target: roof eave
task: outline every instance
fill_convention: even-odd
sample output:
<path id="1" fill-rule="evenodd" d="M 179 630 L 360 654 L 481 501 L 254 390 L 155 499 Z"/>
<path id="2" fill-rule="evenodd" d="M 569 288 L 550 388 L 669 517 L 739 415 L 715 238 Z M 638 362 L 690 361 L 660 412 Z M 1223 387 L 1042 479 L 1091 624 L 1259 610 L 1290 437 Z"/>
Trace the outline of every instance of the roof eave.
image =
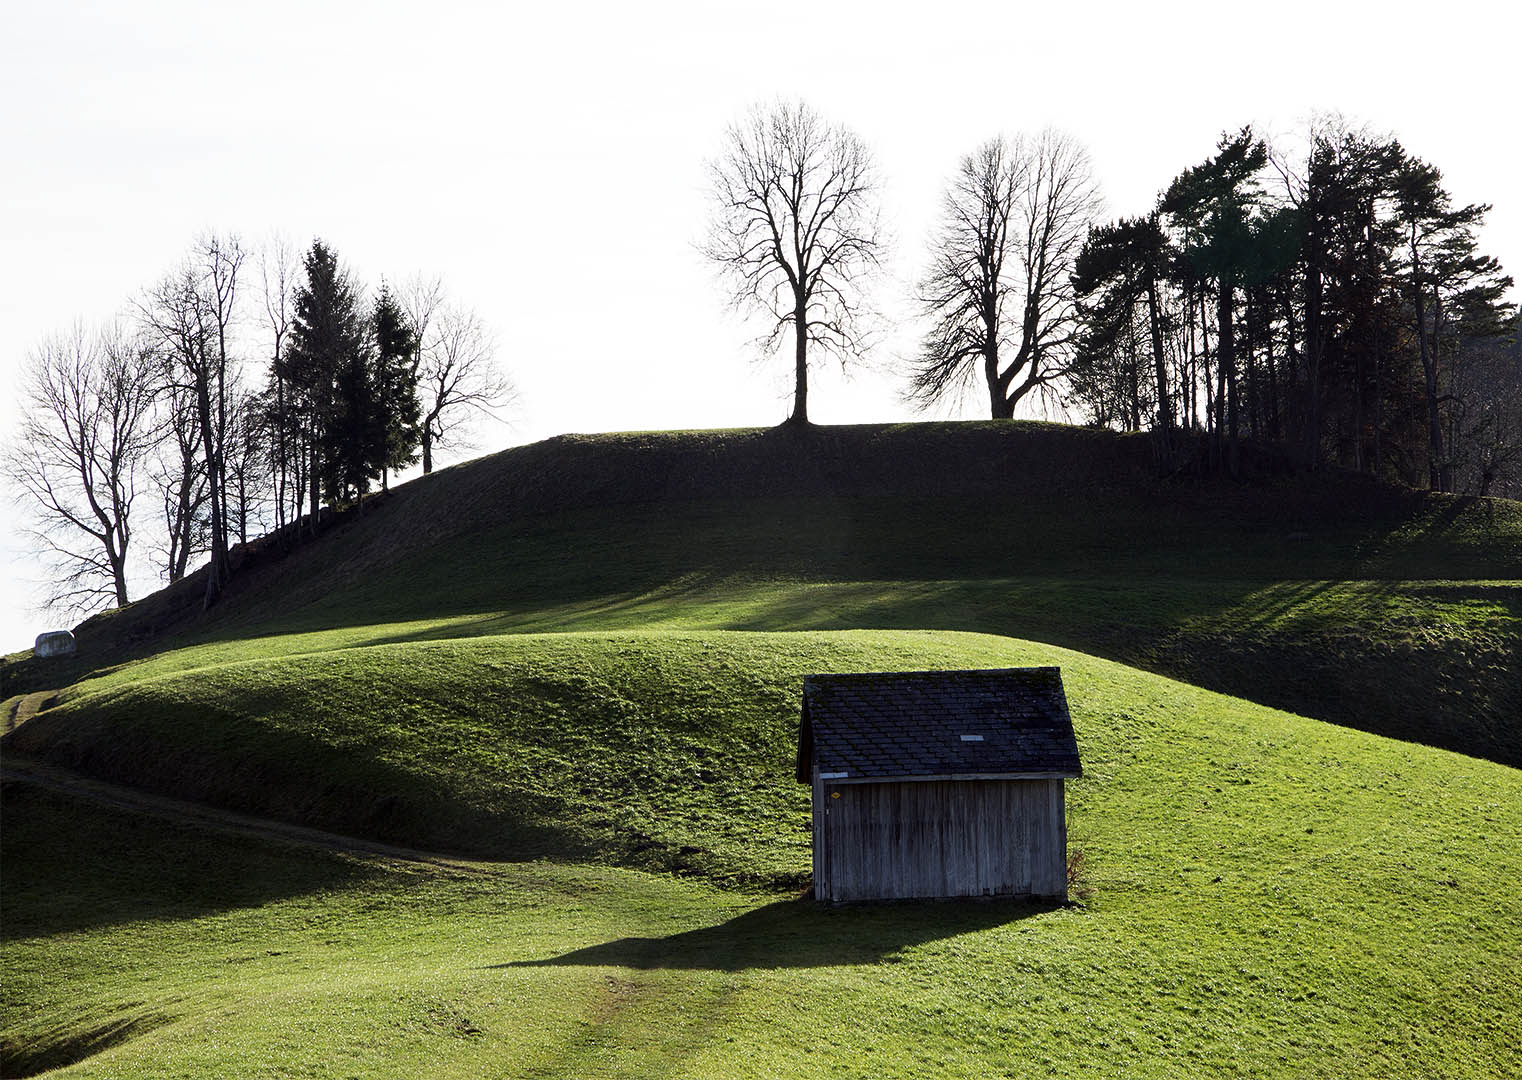
<path id="1" fill-rule="evenodd" d="M 1027 780 L 1050 779 L 1076 779 L 1082 777 L 1081 769 L 1069 770 L 1030 770 L 1011 772 L 948 773 L 940 774 L 900 774 L 862 775 L 824 779 L 824 783 L 834 785 L 892 782 L 962 781 L 975 780 Z"/>

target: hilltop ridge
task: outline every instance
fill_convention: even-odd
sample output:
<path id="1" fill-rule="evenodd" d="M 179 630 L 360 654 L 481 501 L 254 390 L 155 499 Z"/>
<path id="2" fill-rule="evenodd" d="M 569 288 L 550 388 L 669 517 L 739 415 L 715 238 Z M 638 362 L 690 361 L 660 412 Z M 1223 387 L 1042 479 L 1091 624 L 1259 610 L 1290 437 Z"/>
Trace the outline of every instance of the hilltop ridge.
<path id="1" fill-rule="evenodd" d="M 1295 475 L 1283 455 L 1251 445 L 1243 456 L 1247 482 L 1161 474 L 1149 436 L 1035 421 L 952 421 L 922 423 L 565 434 L 462 462 L 369 497 L 364 516 L 337 513 L 316 543 L 257 540 L 239 555 L 244 573 L 212 621 L 238 609 L 248 595 L 257 594 L 272 563 L 335 564 L 351 576 L 369 566 L 396 561 L 446 538 L 484 531 L 543 515 L 638 504 L 721 499 L 1021 497 L 1052 500 L 1134 495 L 1188 509 L 1217 505 L 1223 512 L 1262 527 L 1283 527 L 1283 539 L 1324 526 L 1404 520 L 1434 507 L 1482 506 L 1514 524 L 1522 506 L 1503 500 L 1433 496 L 1341 470 Z M 76 632 L 87 638 L 109 627 L 115 637 L 140 640 L 174 622 L 166 614 L 197 617 L 203 586 L 197 573 L 184 581 L 81 624 Z M 1522 573 L 1522 544 L 1507 554 L 1496 544 L 1481 557 L 1497 557 L 1496 577 Z M 1476 576 L 1472 565 L 1459 568 L 1463 576 Z"/>

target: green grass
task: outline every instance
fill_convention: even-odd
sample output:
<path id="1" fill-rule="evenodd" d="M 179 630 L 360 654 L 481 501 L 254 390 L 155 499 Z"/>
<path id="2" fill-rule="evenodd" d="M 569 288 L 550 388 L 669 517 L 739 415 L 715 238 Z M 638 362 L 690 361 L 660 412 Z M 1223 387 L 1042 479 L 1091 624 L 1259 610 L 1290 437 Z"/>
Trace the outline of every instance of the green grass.
<path id="1" fill-rule="evenodd" d="M 186 827 L 6 783 L 0 923 L 4 1075 L 63 1064 L 77 1076 L 1445 1076 L 1510 1077 L 1522 1071 L 1512 1029 L 1522 996 L 1522 772 L 1421 743 L 1522 762 L 1522 506 L 1418 496 L 1333 476 L 1301 485 L 1172 486 L 1147 479 L 1145 442 L 1039 425 L 928 425 L 862 429 L 577 437 L 509 452 L 405 486 L 286 558 L 257 555 L 214 613 L 190 616 L 195 582 L 80 628 L 81 658 L 58 666 L 7 657 L 5 693 L 63 688 L 58 701 L 17 725 L 0 746 L 91 775 L 273 817 L 491 860 L 451 869 L 337 855 Z M 1060 664 L 1086 770 L 1069 788 L 1070 848 L 1084 853 L 1086 895 L 1078 905 L 946 904 L 820 909 L 807 901 L 807 790 L 791 778 L 800 680 L 806 672 Z"/>
<path id="2" fill-rule="evenodd" d="M 700 626 L 742 629 L 925 628 L 990 632 L 1049 641 L 1334 722 L 1522 765 L 1522 503 L 1414 493 L 1334 471 L 1312 477 L 1282 475 L 1282 461 L 1252 452 L 1250 483 L 1158 479 L 1147 438 L 1038 423 L 934 423 L 845 427 L 569 436 L 495 454 L 402 486 L 282 558 L 270 547 L 255 552 L 217 609 L 201 615 L 199 579 L 80 626 L 81 658 L 45 665 L 17 656 L 0 661 L 0 696 L 54 688 L 119 664 L 187 645 L 424 620 L 494 631 Z M 1303 619 L 1265 620 L 1279 590 L 1295 592 Z"/>
<path id="3" fill-rule="evenodd" d="M 124 666 L 83 659 L 78 674 L 133 679 L 180 667 L 358 644 L 499 633 L 652 628 L 778 630 L 873 628 L 960 630 L 1033 638 L 1121 661 L 1302 714 L 1514 764 L 1522 763 L 1522 511 L 1504 503 L 1427 503 L 1395 524 L 1336 518 L 1303 540 L 1286 540 L 1305 507 L 1281 493 L 1238 494 L 1224 512 L 1182 496 L 1153 507 L 1124 493 L 1072 502 L 862 498 L 722 501 L 565 513 L 466 533 L 367 573 L 340 572 L 371 532 L 396 526 L 393 507 L 296 555 L 230 601 L 228 610 Z M 294 585 L 286 580 L 301 565 L 322 585 Z"/>
<path id="4" fill-rule="evenodd" d="M 77 1065 L 76 1075 L 477 1075 L 609 1076 L 1014 1075 L 1511 1076 L 1522 1064 L 1508 1026 L 1522 1004 L 1522 777 L 1508 768 L 1316 723 L 1048 646 L 973 635 L 897 633 L 770 635 L 693 633 L 518 636 L 372 647 L 209 668 L 81 698 L 25 724 L 88 733 L 93 723 L 122 725 L 149 768 L 175 746 L 215 739 L 232 777 L 261 790 L 277 764 L 317 788 L 362 778 L 448 792 L 452 824 L 510 845 L 526 835 L 578 846 L 594 866 L 532 860 L 455 874 L 222 839 L 74 806 L 22 785 L 6 789 L 6 1028 L 11 1047 L 77 1047 L 129 1023 L 127 1038 Z M 756 887 L 795 888 L 807 864 L 805 789 L 790 779 L 796 679 L 802 670 L 1061 663 L 1087 771 L 1070 789 L 1070 845 L 1085 852 L 1091 895 L 1076 908 L 967 903 L 826 911 Z M 259 701 L 279 674 L 299 689 L 289 708 L 207 713 L 217 700 Z M 338 704 L 352 679 L 388 688 L 359 722 Z M 397 707 L 449 682 L 464 691 L 413 720 Z M 123 694 L 153 695 L 159 706 L 124 708 Z M 674 866 L 678 876 L 594 865 Z"/>

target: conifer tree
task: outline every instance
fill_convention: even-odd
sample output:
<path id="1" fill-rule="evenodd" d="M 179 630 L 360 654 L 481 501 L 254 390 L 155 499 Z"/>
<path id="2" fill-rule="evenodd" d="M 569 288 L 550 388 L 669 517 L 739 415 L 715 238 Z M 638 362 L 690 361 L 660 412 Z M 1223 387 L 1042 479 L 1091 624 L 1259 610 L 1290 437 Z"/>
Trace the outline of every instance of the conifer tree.
<path id="1" fill-rule="evenodd" d="M 358 398 L 365 397 L 363 371 L 365 340 L 355 290 L 333 251 L 319 239 L 315 241 L 304 259 L 306 282 L 298 288 L 290 343 L 280 361 L 280 375 L 293 388 L 307 433 L 310 510 L 314 527 L 318 517 L 320 491 L 325 488 L 330 498 L 343 494 L 342 485 L 353 478 L 352 450 Z"/>
<path id="2" fill-rule="evenodd" d="M 383 283 L 372 314 L 371 327 L 374 339 L 379 427 L 377 434 L 382 483 L 386 482 L 389 471 L 401 469 L 415 462 L 421 439 L 421 410 L 417 390 L 417 376 L 413 361 L 419 345 L 411 323 L 387 285 Z"/>
<path id="3" fill-rule="evenodd" d="M 1184 233 L 1184 258 L 1201 280 L 1213 281 L 1217 289 L 1217 421 L 1215 427 L 1218 441 L 1224 429 L 1230 436 L 1231 466 L 1235 472 L 1238 428 L 1238 403 L 1235 348 L 1235 295 L 1251 257 L 1253 233 L 1252 220 L 1260 195 L 1256 178 L 1267 163 L 1267 146 L 1247 127 L 1235 135 L 1223 137 L 1216 156 L 1179 174 L 1162 197 L 1161 208 Z"/>
<path id="4" fill-rule="evenodd" d="M 1443 367 L 1445 322 L 1455 328 L 1473 324 L 1476 336 L 1500 337 L 1508 314 L 1503 298 L 1511 282 L 1495 259 L 1479 254 L 1476 231 L 1491 207 L 1479 204 L 1455 208 L 1438 169 L 1426 163 L 1406 156 L 1396 182 L 1398 214 L 1407 251 L 1403 290 L 1410 299 L 1410 318 L 1414 322 L 1422 373 L 1427 425 L 1429 482 L 1434 491 L 1454 490 L 1452 439 L 1444 434 L 1444 403 L 1447 396 Z M 1453 332 L 1447 344 L 1456 348 L 1458 334 Z M 1445 302 L 1450 314 L 1445 321 Z"/>
<path id="5" fill-rule="evenodd" d="M 1135 308 L 1140 301 L 1146 301 L 1146 326 L 1143 338 L 1150 353 L 1158 427 L 1165 431 L 1175 426 L 1163 344 L 1166 316 L 1161 309 L 1160 284 L 1173 254 L 1156 213 L 1143 218 L 1127 219 L 1092 229 L 1074 264 L 1073 287 L 1082 304 L 1085 327 L 1074 366 L 1081 371 L 1091 351 L 1114 343 L 1123 325 L 1128 340 L 1134 340 Z M 1133 400 L 1133 426 L 1140 427 L 1139 401 Z M 1134 348 L 1129 359 L 1133 368 L 1140 364 Z"/>

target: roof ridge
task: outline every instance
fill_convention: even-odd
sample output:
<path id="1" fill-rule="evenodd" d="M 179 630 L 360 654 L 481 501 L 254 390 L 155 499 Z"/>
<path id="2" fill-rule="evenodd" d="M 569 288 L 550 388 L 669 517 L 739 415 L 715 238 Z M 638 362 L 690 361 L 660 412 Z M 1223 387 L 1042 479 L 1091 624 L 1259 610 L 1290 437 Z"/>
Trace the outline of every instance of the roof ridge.
<path id="1" fill-rule="evenodd" d="M 888 677 L 969 675 L 982 676 L 1055 672 L 1060 674 L 1061 668 L 1057 665 L 1035 665 L 1029 666 L 1002 668 L 946 669 L 864 672 L 826 672 L 803 675 L 804 682 L 822 679 L 880 679 Z"/>

